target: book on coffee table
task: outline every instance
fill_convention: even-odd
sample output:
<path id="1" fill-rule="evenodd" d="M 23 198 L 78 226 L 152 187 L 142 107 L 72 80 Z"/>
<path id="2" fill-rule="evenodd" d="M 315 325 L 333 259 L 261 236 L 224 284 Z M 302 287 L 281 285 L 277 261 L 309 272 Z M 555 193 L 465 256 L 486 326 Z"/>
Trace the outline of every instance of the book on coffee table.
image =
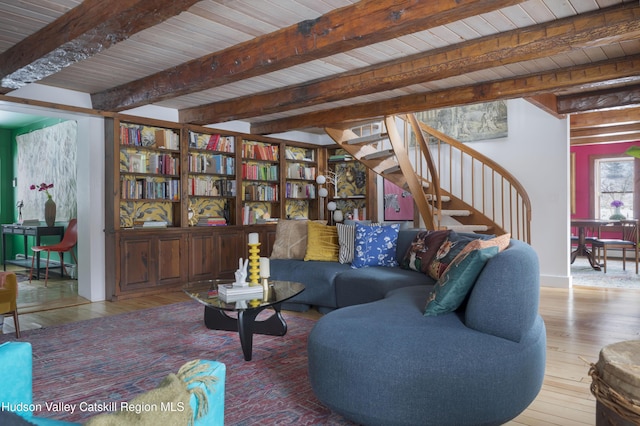
<path id="1" fill-rule="evenodd" d="M 222 301 L 227 302 L 232 302 L 240 300 L 248 300 L 253 299 L 262 298 L 263 294 L 263 290 L 262 286 L 235 286 L 232 284 L 227 284 L 218 286 L 218 296 Z"/>

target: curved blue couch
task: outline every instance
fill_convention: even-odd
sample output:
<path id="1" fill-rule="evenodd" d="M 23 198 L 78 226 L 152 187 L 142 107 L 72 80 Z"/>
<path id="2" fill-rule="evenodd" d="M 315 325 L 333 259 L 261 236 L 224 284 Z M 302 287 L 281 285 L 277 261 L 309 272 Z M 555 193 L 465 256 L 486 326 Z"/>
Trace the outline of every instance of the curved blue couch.
<path id="1" fill-rule="evenodd" d="M 539 295 L 539 266 L 536 254 L 530 245 L 512 239 L 509 247 L 488 261 L 475 284 L 464 308 L 455 312 L 435 317 L 422 315 L 431 286 L 422 285 L 400 288 L 390 291 L 383 300 L 336 309 L 319 320 L 310 334 L 308 342 L 309 374 L 313 391 L 323 404 L 350 420 L 367 425 L 456 425 L 495 425 L 504 423 L 517 416 L 534 400 L 540 389 L 544 378 L 546 337 L 545 325 L 538 313 Z"/>

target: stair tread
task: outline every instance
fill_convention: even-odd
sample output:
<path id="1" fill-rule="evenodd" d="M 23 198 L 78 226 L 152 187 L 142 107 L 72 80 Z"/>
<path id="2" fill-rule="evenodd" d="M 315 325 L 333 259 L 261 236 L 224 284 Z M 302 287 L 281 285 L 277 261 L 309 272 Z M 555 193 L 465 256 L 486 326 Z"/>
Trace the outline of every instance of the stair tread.
<path id="1" fill-rule="evenodd" d="M 472 214 L 471 211 L 462 209 L 457 210 L 455 209 L 443 209 L 439 212 L 443 215 L 452 216 L 469 216 Z"/>
<path id="2" fill-rule="evenodd" d="M 369 160 L 375 159 L 386 158 L 391 157 L 395 155 L 395 152 L 391 149 L 386 149 L 384 150 L 376 151 L 376 152 L 369 154 L 365 155 L 360 159 Z"/>
<path id="3" fill-rule="evenodd" d="M 351 145 L 374 143 L 382 140 L 387 139 L 388 136 L 387 133 L 381 133 L 377 134 L 369 135 L 348 140 L 347 143 Z"/>

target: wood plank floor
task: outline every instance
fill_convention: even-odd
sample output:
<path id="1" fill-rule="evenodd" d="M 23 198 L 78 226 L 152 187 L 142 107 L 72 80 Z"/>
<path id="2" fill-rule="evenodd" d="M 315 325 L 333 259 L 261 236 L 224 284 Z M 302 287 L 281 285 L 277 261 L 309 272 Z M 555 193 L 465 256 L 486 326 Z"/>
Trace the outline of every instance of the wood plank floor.
<path id="1" fill-rule="evenodd" d="M 566 426 L 595 424 L 595 400 L 589 390 L 591 379 L 588 375 L 589 363 L 597 361 L 600 349 L 606 345 L 620 341 L 640 339 L 640 290 L 577 287 L 571 290 L 565 289 L 542 288 L 540 310 L 547 328 L 547 368 L 542 391 L 528 409 L 509 424 L 514 425 L 551 425 Z M 39 312 L 20 314 L 21 323 L 32 321 L 45 326 L 49 326 L 118 314 L 187 300 L 187 295 L 178 292 L 169 294 L 114 302 L 98 302 Z M 317 312 L 311 311 L 304 316 L 319 317 Z"/>

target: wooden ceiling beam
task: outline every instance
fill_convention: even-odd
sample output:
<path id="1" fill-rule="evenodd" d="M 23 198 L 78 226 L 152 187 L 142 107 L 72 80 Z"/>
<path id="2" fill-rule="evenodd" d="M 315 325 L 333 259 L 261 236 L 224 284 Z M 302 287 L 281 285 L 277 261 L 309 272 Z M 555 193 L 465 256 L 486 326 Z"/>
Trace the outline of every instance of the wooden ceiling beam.
<path id="1" fill-rule="evenodd" d="M 640 4 L 627 4 L 546 23 L 471 40 L 453 46 L 417 54 L 354 71 L 301 84 L 225 101 L 180 110 L 180 121 L 185 123 L 208 124 L 242 119 L 291 110 L 438 80 L 499 66 L 548 57 L 552 55 L 570 52 L 581 46 L 599 46 L 640 37 Z"/>
<path id="2" fill-rule="evenodd" d="M 570 145 L 582 145 L 593 144 L 610 143 L 614 143 L 631 142 L 640 141 L 640 131 L 636 132 L 622 134 L 596 136 L 587 138 L 570 138 Z"/>
<path id="3" fill-rule="evenodd" d="M 114 2 L 99 0 L 85 0 L 62 16 L 0 54 L 0 69 L 1 87 L 15 89 L 44 78 L 75 62 L 81 61 L 98 53 L 142 30 L 153 26 L 187 9 L 199 0 L 121 0 Z"/>
<path id="4" fill-rule="evenodd" d="M 510 79 L 501 80 L 473 85 L 393 98 L 383 101 L 369 102 L 356 105 L 314 112 L 286 118 L 251 124 L 251 133 L 266 134 L 279 133 L 290 130 L 314 127 L 322 127 L 339 122 L 364 119 L 389 114 L 410 113 L 429 109 L 532 96 L 600 81 L 635 76 L 640 68 L 640 54 L 596 63 L 572 67 Z"/>
<path id="5" fill-rule="evenodd" d="M 391 0 L 362 0 L 352 5 L 334 10 L 314 20 L 308 20 L 191 61 L 172 68 L 118 87 L 92 94 L 92 104 L 97 109 L 119 111 L 212 88 L 275 71 L 324 57 L 442 25 L 523 2 L 523 0 L 495 0 L 491 2 L 480 0 L 449 0 L 431 1 Z"/>
<path id="6" fill-rule="evenodd" d="M 640 123 L 631 123 L 629 124 L 619 124 L 602 127 L 594 127 L 575 129 L 570 129 L 570 138 L 587 138 L 603 136 L 621 135 L 640 132 Z"/>
<path id="7" fill-rule="evenodd" d="M 580 93 L 558 96 L 558 112 L 565 114 L 580 112 L 586 112 L 631 105 L 640 105 L 640 85 L 620 87 L 584 93 Z"/>
<path id="8" fill-rule="evenodd" d="M 525 98 L 528 101 L 544 111 L 558 118 L 565 118 L 565 114 L 558 114 L 557 109 L 557 96 L 552 93 L 545 93 L 547 94 L 542 94 Z"/>
<path id="9" fill-rule="evenodd" d="M 640 106 L 636 107 L 629 107 L 617 109 L 573 114 L 570 115 L 570 125 L 571 129 L 611 126 L 612 125 L 623 124 L 640 123 Z"/>

